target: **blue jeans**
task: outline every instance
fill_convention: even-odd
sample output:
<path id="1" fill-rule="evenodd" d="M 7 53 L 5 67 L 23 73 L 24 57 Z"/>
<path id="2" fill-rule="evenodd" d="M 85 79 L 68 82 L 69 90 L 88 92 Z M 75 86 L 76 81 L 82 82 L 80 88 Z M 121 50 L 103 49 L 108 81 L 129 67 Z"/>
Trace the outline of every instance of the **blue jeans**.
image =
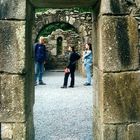
<path id="1" fill-rule="evenodd" d="M 39 82 L 42 82 L 42 78 L 44 70 L 44 63 L 36 62 L 35 63 L 35 82 L 37 82 L 37 78 L 39 77 Z"/>
<path id="2" fill-rule="evenodd" d="M 86 83 L 92 84 L 91 83 L 91 68 L 92 64 L 85 64 L 84 67 L 85 65 L 86 77 Z"/>

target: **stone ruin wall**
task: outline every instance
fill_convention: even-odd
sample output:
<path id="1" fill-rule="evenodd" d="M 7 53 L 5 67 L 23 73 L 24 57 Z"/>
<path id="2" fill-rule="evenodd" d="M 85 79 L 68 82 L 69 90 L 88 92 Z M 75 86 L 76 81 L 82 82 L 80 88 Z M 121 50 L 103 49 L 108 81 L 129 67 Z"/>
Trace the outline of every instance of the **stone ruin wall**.
<path id="1" fill-rule="evenodd" d="M 140 138 L 140 103 L 140 81 L 139 62 L 138 47 L 137 49 L 138 41 L 138 21 L 136 20 L 136 16 L 139 12 L 138 4 L 131 0 L 125 0 L 111 1 L 101 0 L 100 15 L 98 20 L 97 39 L 97 49 L 95 46 L 95 52 L 94 71 L 93 76 L 95 80 L 94 83 L 94 118 L 94 140 L 139 140 Z M 139 1 L 136 2 L 140 3 Z"/>
<path id="2" fill-rule="evenodd" d="M 70 31 L 64 31 L 60 29 L 56 29 L 58 30 L 52 32 L 52 34 L 46 37 L 48 42 L 47 44 L 48 56 L 49 54 L 48 60 L 46 65 L 46 69 L 61 69 L 63 70 L 68 64 L 69 54 L 68 50 L 68 46 L 72 46 L 76 47 L 77 52 L 79 50 L 78 46 L 78 42 L 79 38 L 78 34 L 73 31 L 69 30 Z M 62 37 L 62 52 L 61 54 L 57 54 L 57 41 L 58 37 Z"/>
<path id="3" fill-rule="evenodd" d="M 81 38 L 81 43 L 90 42 L 91 42 L 91 38 L 92 24 L 92 17 L 91 12 L 87 12 L 81 13 L 79 11 L 71 9 L 51 9 L 43 13 L 41 12 L 36 13 L 35 18 L 34 32 L 33 39 L 35 39 L 43 27 L 51 23 L 59 22 L 63 22 L 68 23 L 73 26 L 77 30 L 79 35 Z"/>
<path id="4" fill-rule="evenodd" d="M 85 43 L 90 42 L 91 44 L 92 40 L 92 16 L 91 12 L 87 12 L 81 13 L 79 11 L 71 9 L 52 9 L 42 13 L 36 13 L 35 18 L 35 24 L 33 32 L 33 40 L 35 40 L 35 39 L 42 28 L 48 24 L 56 22 L 63 22 L 71 24 L 78 32 L 79 38 L 77 41 L 78 41 L 78 50 L 82 55 L 83 51 L 83 47 Z M 78 69 L 82 75 L 85 75 L 84 67 L 82 63 L 82 59 L 79 60 Z"/>

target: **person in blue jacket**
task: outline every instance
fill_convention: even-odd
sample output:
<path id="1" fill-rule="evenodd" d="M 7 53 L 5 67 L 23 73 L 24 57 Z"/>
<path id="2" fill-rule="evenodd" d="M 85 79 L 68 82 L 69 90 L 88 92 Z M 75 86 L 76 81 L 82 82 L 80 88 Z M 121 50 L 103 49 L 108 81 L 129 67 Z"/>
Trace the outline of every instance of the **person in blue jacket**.
<path id="1" fill-rule="evenodd" d="M 39 42 L 34 45 L 35 60 L 35 87 L 37 84 L 37 78 L 39 81 L 39 85 L 47 85 L 43 82 L 42 78 L 44 70 L 44 62 L 45 62 L 47 57 L 46 54 L 46 47 L 45 45 L 46 41 L 45 37 L 41 36 L 39 39 Z"/>
<path id="2" fill-rule="evenodd" d="M 73 47 L 69 47 L 70 55 L 69 59 L 69 63 L 66 68 L 67 69 L 67 73 L 66 71 L 64 77 L 64 82 L 62 87 L 60 88 L 67 88 L 68 78 L 70 74 L 71 76 L 71 81 L 69 86 L 70 88 L 74 88 L 75 80 L 75 76 L 76 64 L 77 60 L 81 59 L 80 58 L 80 54 L 79 54 L 75 52 L 75 48 Z"/>
<path id="3" fill-rule="evenodd" d="M 91 85 L 91 74 L 92 60 L 93 59 L 92 54 L 92 45 L 89 43 L 88 42 L 85 46 L 85 49 L 83 57 L 84 61 L 84 65 L 86 74 L 86 83 L 85 81 L 84 85 L 87 86 Z"/>

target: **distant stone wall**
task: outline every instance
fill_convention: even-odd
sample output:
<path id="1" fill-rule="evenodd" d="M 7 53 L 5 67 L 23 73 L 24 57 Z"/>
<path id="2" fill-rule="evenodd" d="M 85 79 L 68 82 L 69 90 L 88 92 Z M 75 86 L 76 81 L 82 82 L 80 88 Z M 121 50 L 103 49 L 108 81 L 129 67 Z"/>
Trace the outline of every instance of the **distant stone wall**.
<path id="1" fill-rule="evenodd" d="M 87 12 L 81 13 L 79 11 L 71 9 L 51 9 L 43 13 L 42 12 L 36 13 L 35 18 L 35 23 L 33 33 L 33 39 L 34 41 L 36 37 L 43 27 L 51 23 L 59 22 L 63 22 L 71 24 L 71 25 L 77 29 L 78 33 L 78 38 L 76 46 L 78 46 L 78 51 L 82 54 L 83 52 L 84 44 L 88 42 L 92 43 L 92 16 L 91 12 Z M 81 74 L 84 75 L 85 71 L 83 66 L 82 59 L 79 60 L 78 68 Z M 60 56 L 59 55 L 60 60 L 61 60 L 65 60 L 65 62 L 62 62 L 63 65 L 60 66 L 62 66 L 64 67 L 67 59 L 66 58 L 68 56 L 63 56 L 66 59 L 62 59 L 62 56 Z M 67 40 L 69 41 L 73 40 L 69 35 L 69 40 L 67 36 Z M 50 43 L 57 42 L 55 41 L 57 40 L 52 40 L 52 42 L 50 40 Z M 54 61 L 58 58 L 51 57 L 53 58 L 55 58 L 51 60 Z M 75 35 L 75 39 L 77 39 L 77 35 Z M 62 64 L 61 63 L 61 61 L 60 62 L 60 64 L 56 64 L 58 65 Z M 58 66 L 59 69 L 61 67 L 59 66 Z M 67 48 L 68 46 L 64 47 Z M 69 45 L 69 43 L 66 44 Z M 48 45 L 51 46 L 51 45 L 52 44 Z M 52 63 L 48 64 L 51 65 L 51 64 Z M 72 38 L 74 38 L 73 36 Z M 51 67 L 53 67 L 52 65 Z M 55 49 L 54 50 L 55 52 Z"/>
<path id="2" fill-rule="evenodd" d="M 75 27 L 78 31 L 78 33 L 82 40 L 80 40 L 84 43 L 87 42 L 91 42 L 91 38 L 92 24 L 92 19 L 91 12 L 80 13 L 79 11 L 71 9 L 52 9 L 42 13 L 43 12 L 37 13 L 36 12 L 35 19 L 34 34 L 34 38 L 33 36 L 34 40 L 42 28 L 46 25 L 51 24 L 49 23 L 59 22 L 63 22 L 68 23 Z"/>
<path id="3" fill-rule="evenodd" d="M 76 50 L 80 50 L 77 48 L 79 47 L 78 44 L 79 38 L 78 34 L 73 31 L 64 31 L 60 29 L 55 30 L 57 31 L 52 32 L 52 34 L 48 36 L 47 37 L 48 45 L 47 43 L 48 56 L 49 54 L 48 59 L 46 66 L 46 69 L 63 69 L 67 66 L 69 57 L 68 47 L 70 46 L 74 46 Z M 61 54 L 57 54 L 57 48 L 58 50 L 57 46 L 58 48 L 57 40 L 60 36 L 62 39 Z"/>

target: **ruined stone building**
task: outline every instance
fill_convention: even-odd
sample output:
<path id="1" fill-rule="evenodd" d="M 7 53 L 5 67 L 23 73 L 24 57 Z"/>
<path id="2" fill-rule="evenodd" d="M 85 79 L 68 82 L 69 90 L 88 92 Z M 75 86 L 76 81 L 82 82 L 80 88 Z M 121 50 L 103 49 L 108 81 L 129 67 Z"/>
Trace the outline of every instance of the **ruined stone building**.
<path id="1" fill-rule="evenodd" d="M 48 63 L 46 66 L 47 69 L 64 69 L 68 62 L 68 47 L 70 46 L 74 46 L 79 53 L 82 54 L 83 52 L 84 47 L 85 43 L 89 42 L 93 42 L 91 41 L 92 27 L 92 13 L 90 12 L 81 12 L 75 9 L 47 9 L 46 11 L 40 12 L 36 12 L 35 17 L 35 23 L 33 29 L 33 42 L 37 41 L 37 39 L 42 32 L 44 33 L 43 36 L 47 37 L 48 42 L 49 58 Z M 57 26 L 57 30 L 55 30 L 49 34 L 45 28 L 50 28 L 48 27 L 53 26 Z M 80 62 L 78 67 L 80 72 L 84 74 L 84 70 L 82 65 L 81 67 L 82 62 Z M 66 26 L 70 30 L 64 30 L 58 27 L 63 25 L 66 24 Z M 58 47 L 58 41 L 60 40 L 62 44 Z M 71 28 L 68 27 L 70 26 Z"/>
<path id="2" fill-rule="evenodd" d="M 140 0 L 74 0 L 70 1 L 62 0 L 0 0 L 0 139 L 5 140 L 34 140 L 33 110 L 34 100 L 34 63 L 32 41 L 35 36 L 32 36 L 35 17 L 35 8 L 39 7 L 42 8 L 61 8 L 84 7 L 90 7 L 93 9 L 92 14 L 92 38 L 94 62 L 93 67 L 93 75 L 94 81 L 93 89 L 94 107 L 93 126 L 94 140 L 140 140 L 140 82 L 139 59 L 138 46 L 140 46 L 139 36 L 140 22 Z M 57 35 L 57 31 L 53 32 L 58 36 Z"/>

